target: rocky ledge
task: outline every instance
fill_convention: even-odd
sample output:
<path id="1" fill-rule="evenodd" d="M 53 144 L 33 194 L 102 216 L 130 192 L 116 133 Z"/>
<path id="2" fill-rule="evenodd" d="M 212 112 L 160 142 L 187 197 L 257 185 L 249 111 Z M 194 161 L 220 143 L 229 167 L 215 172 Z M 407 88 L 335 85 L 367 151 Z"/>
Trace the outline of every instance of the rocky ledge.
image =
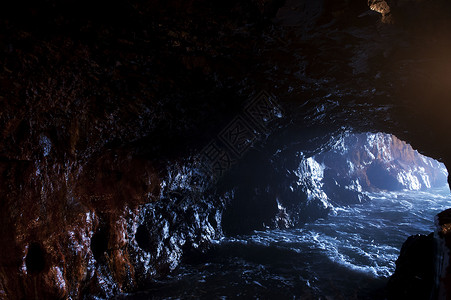
<path id="1" fill-rule="evenodd" d="M 427 236 L 423 235 L 417 235 L 409 237 L 402 247 L 399 258 L 396 262 L 396 271 L 391 277 L 388 284 L 388 293 L 389 299 L 451 299 L 451 269 L 449 264 L 451 256 L 451 209 L 447 209 L 437 215 L 435 220 L 436 230 Z"/>

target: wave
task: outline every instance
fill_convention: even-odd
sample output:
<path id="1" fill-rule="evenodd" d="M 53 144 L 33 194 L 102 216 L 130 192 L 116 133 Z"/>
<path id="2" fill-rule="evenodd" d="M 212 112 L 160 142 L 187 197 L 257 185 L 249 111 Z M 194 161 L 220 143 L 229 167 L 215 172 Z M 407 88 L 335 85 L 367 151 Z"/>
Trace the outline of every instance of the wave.
<path id="1" fill-rule="evenodd" d="M 333 207 L 327 219 L 319 219 L 313 222 L 305 224 L 303 228 L 298 229 L 284 230 L 255 231 L 253 235 L 227 239 L 227 242 L 247 244 L 251 243 L 267 247 L 282 248 L 297 253 L 304 253 L 314 251 L 336 264 L 343 266 L 351 270 L 361 272 L 374 277 L 386 278 L 394 272 L 395 264 L 401 245 L 408 236 L 417 233 L 427 234 L 434 230 L 433 218 L 436 213 L 451 205 L 451 196 L 436 191 L 407 191 L 368 193 L 371 201 L 359 204 Z"/>
<path id="2" fill-rule="evenodd" d="M 433 219 L 434 214 L 451 204 L 451 195 L 439 194 L 422 191 L 399 191 L 369 194 L 371 201 L 350 205 L 336 205 L 327 217 L 306 223 L 300 228 L 255 231 L 251 234 L 225 237 L 213 241 L 213 246 L 209 253 L 202 255 L 201 260 L 183 264 L 175 275 L 155 283 L 156 288 L 152 289 L 152 297 L 159 298 L 155 291 L 160 291 L 165 297 L 172 295 L 201 298 L 205 295 L 220 297 L 270 298 L 281 297 L 288 298 L 292 297 L 321 299 L 325 297 L 351 299 L 357 294 L 360 298 L 373 299 L 378 287 L 385 286 L 387 279 L 395 270 L 395 263 L 402 244 L 410 235 L 420 233 L 428 234 L 434 228 Z"/>

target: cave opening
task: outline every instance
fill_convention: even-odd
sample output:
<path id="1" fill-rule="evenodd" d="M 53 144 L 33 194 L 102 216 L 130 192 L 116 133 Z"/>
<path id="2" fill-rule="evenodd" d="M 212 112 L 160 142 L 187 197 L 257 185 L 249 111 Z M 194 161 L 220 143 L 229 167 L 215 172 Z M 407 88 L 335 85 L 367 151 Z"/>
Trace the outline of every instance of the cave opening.
<path id="1" fill-rule="evenodd" d="M 448 172 L 444 164 L 421 154 L 407 143 L 390 134 L 384 133 L 342 131 L 327 136 L 319 143 L 315 136 L 315 147 L 308 146 L 309 141 L 301 143 L 293 142 L 288 146 L 277 139 L 251 151 L 217 185 L 231 191 L 230 199 L 224 209 L 220 225 L 225 233 L 207 250 L 203 250 L 202 255 L 186 256 L 176 275 L 152 285 L 154 297 L 187 294 L 201 290 L 210 295 L 249 296 L 274 297 L 278 296 L 321 297 L 369 299 L 382 299 L 386 297 L 388 280 L 395 270 L 401 247 L 409 236 L 421 233 L 420 245 L 424 239 L 427 250 L 432 242 L 430 234 L 434 229 L 433 217 L 451 203 L 447 180 Z M 413 293 L 428 293 L 433 288 L 429 279 L 419 283 Z M 412 270 L 412 274 L 429 274 L 432 263 L 419 270 Z M 174 281 L 184 289 L 170 289 Z M 142 232 L 137 230 L 137 241 Z M 215 222 L 207 218 L 213 227 Z"/>

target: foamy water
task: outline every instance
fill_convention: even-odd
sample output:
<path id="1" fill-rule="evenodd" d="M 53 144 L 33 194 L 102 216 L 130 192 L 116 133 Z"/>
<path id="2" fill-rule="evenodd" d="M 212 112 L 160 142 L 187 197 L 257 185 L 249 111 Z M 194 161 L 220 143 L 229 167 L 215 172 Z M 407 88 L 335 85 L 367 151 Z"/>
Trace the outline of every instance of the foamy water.
<path id="1" fill-rule="evenodd" d="M 188 297 L 203 298 L 233 298 L 237 297 L 266 298 L 276 297 L 306 299 L 322 299 L 326 297 L 344 297 L 348 299 L 383 299 L 383 290 L 388 277 L 395 271 L 395 263 L 402 245 L 408 236 L 416 234 L 428 234 L 434 230 L 434 215 L 451 206 L 451 196 L 448 188 L 428 191 L 409 191 L 369 194 L 371 201 L 365 203 L 339 207 L 335 207 L 326 219 L 321 219 L 297 229 L 259 231 L 249 235 L 222 239 L 216 242 L 216 247 L 207 254 L 184 263 L 174 275 L 154 282 L 147 291 L 129 296 L 134 299 L 143 299 L 152 295 L 153 298 L 184 298 Z"/>

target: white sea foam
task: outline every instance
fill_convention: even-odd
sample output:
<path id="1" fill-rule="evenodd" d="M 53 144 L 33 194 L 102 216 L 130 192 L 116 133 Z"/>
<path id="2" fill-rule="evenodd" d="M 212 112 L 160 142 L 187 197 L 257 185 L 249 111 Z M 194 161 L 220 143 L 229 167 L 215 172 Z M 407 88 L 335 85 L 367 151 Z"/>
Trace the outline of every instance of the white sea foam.
<path id="1" fill-rule="evenodd" d="M 435 214 L 451 205 L 451 195 L 441 194 L 436 191 L 429 192 L 419 191 L 400 191 L 369 194 L 371 201 L 351 206 L 335 207 L 327 219 L 323 219 L 307 224 L 302 229 L 280 230 L 272 230 L 261 232 L 256 232 L 252 235 L 227 240 L 236 243 L 249 243 L 267 247 L 281 248 L 299 254 L 318 255 L 331 262 L 356 272 L 361 272 L 375 278 L 385 278 L 391 275 L 395 269 L 395 262 L 399 254 L 400 248 L 409 235 L 418 234 L 427 234 L 433 231 L 433 222 Z"/>

